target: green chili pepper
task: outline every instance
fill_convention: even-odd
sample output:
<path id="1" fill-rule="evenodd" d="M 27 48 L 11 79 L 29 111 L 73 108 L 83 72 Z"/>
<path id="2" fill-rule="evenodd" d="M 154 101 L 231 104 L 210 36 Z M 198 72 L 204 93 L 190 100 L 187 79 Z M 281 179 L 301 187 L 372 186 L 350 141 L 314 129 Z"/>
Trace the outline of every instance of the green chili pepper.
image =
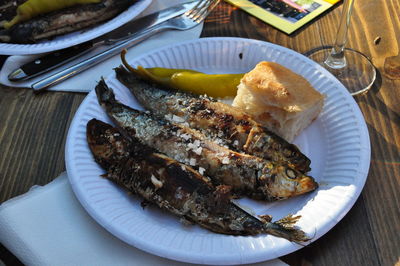
<path id="1" fill-rule="evenodd" d="M 172 76 L 173 76 L 178 73 L 184 72 L 197 73 L 201 73 L 193 70 L 183 69 L 162 68 L 158 67 L 152 68 L 143 68 L 142 66 L 138 66 L 136 70 L 135 71 L 140 74 L 140 75 L 165 86 L 174 87 L 173 83 L 171 81 Z"/>
<path id="2" fill-rule="evenodd" d="M 240 81 L 244 74 L 207 74 L 201 73 L 183 72 L 179 72 L 172 75 L 171 80 L 172 87 L 180 90 L 187 91 L 202 95 L 203 94 L 213 97 L 221 98 L 231 96 L 236 96 L 237 91 L 237 87 L 240 83 Z"/>
<path id="3" fill-rule="evenodd" d="M 138 65 L 137 69 L 134 68 L 127 63 L 125 56 L 127 51 L 123 50 L 121 53 L 121 59 L 124 66 L 129 70 L 140 75 L 145 78 L 168 87 L 171 87 L 180 90 L 194 93 L 202 95 L 205 94 L 209 96 L 221 98 L 231 96 L 236 96 L 237 91 L 237 87 L 240 83 L 240 81 L 244 74 L 207 74 L 193 70 L 185 69 L 159 68 L 160 67 L 150 68 L 144 68 Z"/>

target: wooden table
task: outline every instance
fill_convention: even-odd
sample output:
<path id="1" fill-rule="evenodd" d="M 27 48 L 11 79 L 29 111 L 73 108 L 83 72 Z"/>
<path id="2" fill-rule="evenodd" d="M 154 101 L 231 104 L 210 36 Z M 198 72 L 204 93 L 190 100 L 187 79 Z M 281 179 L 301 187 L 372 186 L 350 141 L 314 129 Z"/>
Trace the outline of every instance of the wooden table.
<path id="1" fill-rule="evenodd" d="M 368 126 L 372 149 L 370 170 L 363 192 L 349 213 L 328 233 L 307 247 L 281 258 L 291 265 L 392 265 L 400 263 L 400 154 L 400 42 L 400 2 L 396 0 L 378 1 L 374 0 L 356 1 L 347 45 L 370 56 L 378 71 L 378 79 L 369 94 L 355 98 L 363 113 Z M 64 158 L 64 149 L 66 136 L 71 120 L 86 94 L 55 92 L 49 92 L 36 95 L 30 90 L 0 86 L 0 203 L 26 192 L 32 185 L 46 185 L 65 169 Z M 201 37 L 218 36 L 232 36 L 263 40 L 287 47 L 302 53 L 314 47 L 333 43 L 342 7 L 340 5 L 293 35 L 289 36 L 260 21 L 244 12 L 222 1 L 205 23 Z M 0 247 L 0 260 L 9 265 L 18 264 L 18 260 L 3 247 Z"/>

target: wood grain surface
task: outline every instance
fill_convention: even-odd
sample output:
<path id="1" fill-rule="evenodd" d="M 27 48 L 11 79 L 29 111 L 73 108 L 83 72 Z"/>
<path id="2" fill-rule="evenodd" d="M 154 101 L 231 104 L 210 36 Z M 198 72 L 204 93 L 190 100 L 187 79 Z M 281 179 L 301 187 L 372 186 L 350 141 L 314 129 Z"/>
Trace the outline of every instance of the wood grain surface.
<path id="1" fill-rule="evenodd" d="M 365 95 L 355 98 L 363 113 L 368 126 L 372 148 L 370 169 L 364 189 L 354 206 L 344 218 L 328 233 L 310 245 L 280 259 L 292 265 L 400 265 L 400 104 L 400 0 L 366 0 L 355 2 L 348 42 L 348 46 L 360 51 L 369 56 L 378 70 L 378 78 L 372 89 Z M 50 92 L 35 94 L 29 89 L 11 88 L 0 86 L 0 203 L 26 192 L 34 185 L 45 185 L 65 170 L 64 159 L 64 148 L 67 131 L 70 123 L 85 94 L 76 93 Z M 287 35 L 225 2 L 221 2 L 205 22 L 201 37 L 220 36 L 232 36 L 263 40 L 290 48 L 301 53 L 322 45 L 330 44 L 334 41 L 342 6 L 338 6 L 292 35 Z M 0 259 L 7 265 L 14 265 L 19 263 L 17 259 L 3 247 L 0 247 Z"/>

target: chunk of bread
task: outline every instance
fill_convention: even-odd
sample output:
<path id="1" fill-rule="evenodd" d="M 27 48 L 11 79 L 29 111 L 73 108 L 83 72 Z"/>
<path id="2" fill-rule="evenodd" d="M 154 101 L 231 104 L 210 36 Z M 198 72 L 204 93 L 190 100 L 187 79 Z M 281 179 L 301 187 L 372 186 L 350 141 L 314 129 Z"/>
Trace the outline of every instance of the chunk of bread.
<path id="1" fill-rule="evenodd" d="M 264 61 L 256 65 L 254 69 L 244 75 L 238 88 L 237 95 L 234 99 L 233 106 L 240 108 L 253 117 L 258 122 L 285 139 L 290 142 L 305 128 L 316 118 L 323 108 L 324 99 L 324 95 L 315 90 L 306 79 L 290 70 L 277 63 Z"/>

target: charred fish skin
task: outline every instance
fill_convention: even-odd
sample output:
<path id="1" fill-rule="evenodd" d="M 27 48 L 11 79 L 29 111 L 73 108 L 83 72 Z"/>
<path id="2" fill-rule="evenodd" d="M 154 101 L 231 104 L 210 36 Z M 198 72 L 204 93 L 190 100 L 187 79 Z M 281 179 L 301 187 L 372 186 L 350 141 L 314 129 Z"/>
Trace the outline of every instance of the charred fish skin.
<path id="1" fill-rule="evenodd" d="M 16 10 L 18 5 L 23 3 L 25 1 L 23 0 L 1 0 L 0 3 L 0 42 L 10 42 L 11 38 L 9 35 L 9 31 L 2 29 L 2 24 L 6 21 L 8 21 L 12 19 L 16 14 Z"/>
<path id="2" fill-rule="evenodd" d="M 242 152 L 278 162 L 283 162 L 291 164 L 296 169 L 305 173 L 311 170 L 310 165 L 310 159 L 305 156 L 295 145 L 289 143 L 285 140 L 257 123 L 246 114 L 236 108 L 204 96 L 197 96 L 184 92 L 179 92 L 175 90 L 161 87 L 153 83 L 143 79 L 135 73 L 133 73 L 121 66 L 115 69 L 117 79 L 126 86 L 143 106 L 147 109 L 160 116 L 164 116 L 168 119 L 177 122 L 186 122 L 193 128 L 200 130 L 213 139 L 235 151 Z"/>
<path id="3" fill-rule="evenodd" d="M 150 114 L 135 110 L 116 101 L 112 90 L 101 80 L 95 88 L 99 103 L 109 116 L 126 135 L 138 139 L 143 143 L 176 160 L 194 167 L 211 178 L 215 184 L 225 184 L 231 186 L 234 193 L 239 196 L 247 195 L 252 198 L 272 201 L 279 200 L 299 195 L 315 190 L 318 186 L 312 177 L 306 175 L 287 165 L 282 165 L 251 155 L 238 153 L 221 146 L 207 139 L 199 132 L 179 124 L 174 124 L 165 120 L 156 119 Z"/>
<path id="4" fill-rule="evenodd" d="M 22 23 L 17 24 L 7 30 L 0 30 L 0 41 L 4 42 L 21 43 L 34 43 L 43 39 L 48 39 L 57 36 L 84 29 L 88 27 L 93 26 L 110 19 L 114 17 L 126 9 L 136 1 L 130 0 L 104 0 L 99 3 L 79 5 L 46 14 Z"/>
<path id="5" fill-rule="evenodd" d="M 114 97 L 112 90 L 107 87 L 103 80 L 96 87 L 96 92 L 100 104 L 113 121 L 125 132 L 127 136 L 137 138 L 143 143 L 154 148 L 178 161 L 193 166 L 200 166 L 199 170 L 205 173 L 209 176 L 216 175 L 221 183 L 231 183 L 234 189 L 240 187 L 243 191 L 244 187 L 250 191 L 255 185 L 254 180 L 245 177 L 257 175 L 255 169 L 240 168 L 241 161 L 238 161 L 239 167 L 231 167 L 226 160 L 226 164 L 222 163 L 224 157 L 231 155 L 227 151 L 212 143 L 203 141 L 197 132 L 179 125 L 175 125 L 165 120 L 155 119 L 148 114 L 132 109 L 117 102 Z M 254 165 L 261 163 L 261 159 L 255 158 Z M 236 180 L 232 183 L 232 176 Z"/>
<path id="6" fill-rule="evenodd" d="M 208 180 L 193 169 L 174 160 L 134 140 L 129 140 L 123 137 L 116 128 L 93 118 L 87 125 L 87 138 L 90 149 L 95 159 L 107 172 L 106 177 L 161 208 L 195 223 L 213 232 L 232 235 L 254 235 L 266 233 L 285 238 L 291 241 L 300 242 L 309 241 L 304 232 L 292 227 L 299 217 L 288 216 L 274 223 L 269 220 L 259 219 L 249 214 L 231 202 L 228 186 L 213 187 Z"/>
<path id="7" fill-rule="evenodd" d="M 26 1 L 24 0 L 1 0 L 0 3 L 0 21 L 7 21 L 12 19 L 16 14 L 16 10 L 18 5 L 19 5 Z"/>

